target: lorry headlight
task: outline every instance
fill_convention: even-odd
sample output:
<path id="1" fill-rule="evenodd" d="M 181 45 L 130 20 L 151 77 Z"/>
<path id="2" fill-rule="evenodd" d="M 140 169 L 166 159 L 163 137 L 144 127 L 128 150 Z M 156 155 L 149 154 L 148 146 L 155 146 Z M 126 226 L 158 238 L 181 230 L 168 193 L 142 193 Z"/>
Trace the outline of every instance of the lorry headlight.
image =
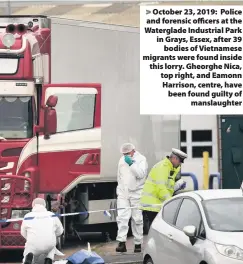
<path id="1" fill-rule="evenodd" d="M 13 226 L 14 231 L 15 230 L 19 230 L 20 228 L 20 224 L 18 223 L 14 223 Z"/>
<path id="2" fill-rule="evenodd" d="M 26 178 L 30 178 L 30 172 L 25 172 L 24 175 Z"/>
<path id="3" fill-rule="evenodd" d="M 11 188 L 11 184 L 9 183 L 4 183 L 4 185 L 1 189 L 1 190 L 6 191 L 10 189 Z"/>
<path id="4" fill-rule="evenodd" d="M 2 43 L 3 43 L 5 47 L 9 48 L 14 45 L 16 40 L 13 34 L 9 33 L 6 33 L 2 38 Z"/>
<path id="5" fill-rule="evenodd" d="M 1 215 L 4 215 L 8 213 L 8 209 L 4 208 L 5 209 L 1 209 Z"/>
<path id="6" fill-rule="evenodd" d="M 6 195 L 7 196 L 3 196 L 3 200 L 2 198 L 1 203 L 8 203 L 10 201 L 10 197 Z"/>
<path id="7" fill-rule="evenodd" d="M 24 191 L 29 191 L 30 187 L 30 182 L 29 181 L 25 181 L 24 184 Z M 25 172 L 24 175 L 26 178 L 30 178 L 30 176 L 31 176 L 29 172 Z"/>
<path id="8" fill-rule="evenodd" d="M 24 217 L 25 215 L 31 211 L 29 210 L 12 210 L 11 219 L 25 218 Z"/>
<path id="9" fill-rule="evenodd" d="M 243 260 L 243 250 L 235 246 L 231 245 L 224 245 L 215 243 L 216 248 L 220 254 L 221 254 L 227 257 L 240 260 Z"/>

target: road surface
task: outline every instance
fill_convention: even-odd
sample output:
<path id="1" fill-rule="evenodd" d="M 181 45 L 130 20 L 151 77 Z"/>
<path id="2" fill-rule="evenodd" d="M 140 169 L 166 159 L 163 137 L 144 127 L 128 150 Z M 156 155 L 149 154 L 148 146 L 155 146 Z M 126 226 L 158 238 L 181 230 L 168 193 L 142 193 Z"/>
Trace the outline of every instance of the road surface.
<path id="1" fill-rule="evenodd" d="M 94 234 L 81 234 L 82 240 L 76 239 L 70 240 L 62 251 L 65 255 L 65 257 L 59 258 L 57 256 L 57 260 L 67 257 L 81 249 L 87 249 L 87 242 L 89 242 L 91 246 L 92 251 L 96 252 L 98 254 L 104 259 L 106 264 L 120 264 L 124 263 L 128 264 L 142 264 L 142 253 L 133 253 L 133 239 L 130 237 L 127 242 L 127 248 L 128 252 L 123 254 L 114 252 L 117 245 L 117 241 L 105 242 L 103 237 L 98 233 Z M 6 252 L 0 252 L 0 263 L 5 263 L 20 264 L 22 260 L 22 251 L 10 251 Z M 146 242 L 146 235 L 144 239 Z M 41 262 L 38 264 L 42 264 Z"/>

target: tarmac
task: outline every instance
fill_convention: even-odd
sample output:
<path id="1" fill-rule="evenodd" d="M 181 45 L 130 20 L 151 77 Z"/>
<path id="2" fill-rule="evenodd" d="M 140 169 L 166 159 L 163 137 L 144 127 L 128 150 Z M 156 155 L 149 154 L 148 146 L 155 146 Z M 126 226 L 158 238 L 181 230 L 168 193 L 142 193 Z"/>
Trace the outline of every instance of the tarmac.
<path id="1" fill-rule="evenodd" d="M 118 253 L 116 252 L 117 242 L 113 241 L 110 242 L 95 244 L 93 246 L 91 242 L 91 250 L 99 255 L 104 259 L 105 263 L 106 264 L 142 264 L 143 262 L 143 254 L 141 253 L 135 253 L 133 252 L 134 248 L 133 237 L 128 237 L 126 245 L 127 249 L 127 253 Z M 78 246 L 79 247 L 73 247 L 62 250 L 66 257 L 70 256 L 72 254 L 81 249 L 85 249 L 84 244 L 82 247 Z M 146 241 L 147 237 L 145 235 L 144 237 L 144 243 L 146 243 Z"/>
<path id="2" fill-rule="evenodd" d="M 88 233 L 86 234 L 82 234 L 82 241 L 77 238 L 69 241 L 68 240 L 65 247 L 60 251 L 66 255 L 63 257 L 56 257 L 55 260 L 61 260 L 65 259 L 69 256 L 82 249 L 87 249 L 88 242 L 90 243 L 91 251 L 95 252 L 105 260 L 105 264 L 143 264 L 143 253 L 133 253 L 134 248 L 133 237 L 128 237 L 126 244 L 127 249 L 127 253 L 117 253 L 116 250 L 117 245 L 117 241 L 103 242 L 105 241 L 101 235 L 96 233 Z M 23 251 L 19 250 L 14 250 L 12 251 L 4 251 L 0 252 L 0 264 L 20 264 L 22 261 Z M 144 242 L 142 246 L 142 251 L 147 240 L 147 236 L 144 236 Z M 44 259 L 40 259 L 37 264 L 44 264 Z"/>
<path id="3" fill-rule="evenodd" d="M 133 238 L 128 238 L 126 245 L 127 249 L 127 253 L 117 253 L 115 250 L 117 243 L 118 242 L 114 241 L 97 246 L 94 250 L 97 254 L 98 254 L 104 259 L 106 264 L 124 264 L 128 263 L 135 264 L 142 264 L 143 262 L 143 254 L 141 253 L 135 253 L 133 252 L 134 248 Z M 145 243 L 147 238 L 145 235 L 144 239 L 144 243 Z"/>
<path id="4" fill-rule="evenodd" d="M 65 259 L 69 256 L 82 249 L 87 249 L 87 242 L 90 242 L 91 250 L 96 253 L 103 258 L 106 264 L 143 264 L 143 253 L 133 253 L 134 247 L 133 238 L 131 237 L 128 238 L 126 243 L 127 251 L 126 253 L 117 253 L 115 249 L 116 249 L 117 245 L 117 241 L 105 242 L 100 236 L 96 235 L 90 235 L 90 234 L 86 236 L 82 235 L 82 242 L 78 239 L 70 241 L 61 251 L 65 254 L 65 257 L 56 257 L 55 260 L 60 260 Z M 6 251 L 0 252 L 0 264 L 21 264 L 22 261 L 23 251 L 17 250 L 19 251 Z M 43 264 L 44 262 L 41 258 L 38 264 Z M 144 236 L 144 244 L 146 243 L 147 237 L 148 236 Z M 144 246 L 142 246 L 142 252 Z"/>

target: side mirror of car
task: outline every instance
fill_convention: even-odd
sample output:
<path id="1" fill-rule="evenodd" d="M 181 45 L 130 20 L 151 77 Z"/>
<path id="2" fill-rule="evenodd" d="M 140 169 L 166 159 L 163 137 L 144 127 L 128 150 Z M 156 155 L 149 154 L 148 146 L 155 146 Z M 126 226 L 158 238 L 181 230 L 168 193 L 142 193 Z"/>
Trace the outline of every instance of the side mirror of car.
<path id="1" fill-rule="evenodd" d="M 197 228 L 194 226 L 186 226 L 183 228 L 183 232 L 184 232 L 187 237 L 188 235 L 191 244 L 194 245 L 197 239 Z"/>

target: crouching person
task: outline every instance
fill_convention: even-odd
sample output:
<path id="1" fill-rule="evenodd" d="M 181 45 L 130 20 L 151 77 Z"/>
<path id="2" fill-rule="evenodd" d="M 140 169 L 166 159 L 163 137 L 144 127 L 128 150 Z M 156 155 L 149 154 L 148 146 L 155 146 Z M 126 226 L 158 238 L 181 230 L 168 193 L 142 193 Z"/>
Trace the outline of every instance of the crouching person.
<path id="1" fill-rule="evenodd" d="M 54 259 L 54 255 L 59 251 L 56 248 L 57 237 L 61 236 L 64 230 L 61 222 L 58 217 L 51 217 L 54 213 L 46 210 L 46 203 L 44 199 L 40 198 L 33 199 L 32 207 L 32 211 L 25 215 L 26 220 L 23 220 L 21 227 L 21 234 L 26 240 L 24 254 L 23 263 L 26 264 L 37 263 L 39 256 L 44 255 L 45 257 L 45 264 L 52 264 Z M 27 218 L 33 218 L 34 219 L 26 219 Z"/>

